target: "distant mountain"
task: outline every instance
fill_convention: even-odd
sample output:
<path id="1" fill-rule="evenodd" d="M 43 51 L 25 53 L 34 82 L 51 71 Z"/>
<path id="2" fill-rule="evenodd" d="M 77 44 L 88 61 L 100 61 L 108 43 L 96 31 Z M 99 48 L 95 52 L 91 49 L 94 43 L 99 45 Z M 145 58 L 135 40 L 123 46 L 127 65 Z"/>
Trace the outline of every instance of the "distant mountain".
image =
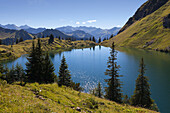
<path id="1" fill-rule="evenodd" d="M 0 23 L 0 27 L 8 29 L 16 30 L 20 30 L 21 29 L 17 26 L 13 24 L 1 25 Z"/>
<path id="2" fill-rule="evenodd" d="M 34 28 L 30 28 L 26 29 L 23 29 L 29 33 L 34 34 L 36 34 L 42 32 L 47 29 L 45 28 L 36 28 L 38 29 Z"/>
<path id="3" fill-rule="evenodd" d="M 40 38 L 44 36 L 45 37 L 50 36 L 52 33 L 54 36 L 55 37 L 59 37 L 59 35 L 61 39 L 62 38 L 66 39 L 71 38 L 73 40 L 75 40 L 77 38 L 67 35 L 60 31 L 55 29 L 47 29 L 42 32 L 35 35 L 35 36 L 40 37 Z"/>
<path id="4" fill-rule="evenodd" d="M 84 26 L 76 27 L 69 26 L 65 26 L 63 27 L 55 28 L 65 33 L 73 32 L 74 31 L 78 30 L 85 31 L 85 32 L 94 36 L 96 37 L 94 38 L 99 38 L 100 37 L 105 38 L 106 37 L 110 37 L 111 34 L 116 35 L 117 33 L 121 28 L 119 27 L 115 27 L 111 29 L 104 29 L 93 27 L 88 27 Z"/>
<path id="5" fill-rule="evenodd" d="M 92 35 L 80 30 L 75 30 L 77 31 L 73 31 L 69 33 L 66 33 L 67 35 L 78 38 L 79 39 L 83 39 L 87 40 L 91 37 L 93 37 L 93 35 Z"/>
<path id="6" fill-rule="evenodd" d="M 27 25 L 23 25 L 18 28 L 23 29 L 25 30 L 26 29 L 32 28 L 31 27 Z"/>
<path id="7" fill-rule="evenodd" d="M 2 42 L 6 44 L 11 44 L 11 43 L 16 41 L 17 37 L 18 39 L 22 37 L 24 40 L 32 39 L 33 36 L 27 32 L 23 30 L 13 30 L 7 29 L 0 27 L 0 39 L 4 41 Z"/>

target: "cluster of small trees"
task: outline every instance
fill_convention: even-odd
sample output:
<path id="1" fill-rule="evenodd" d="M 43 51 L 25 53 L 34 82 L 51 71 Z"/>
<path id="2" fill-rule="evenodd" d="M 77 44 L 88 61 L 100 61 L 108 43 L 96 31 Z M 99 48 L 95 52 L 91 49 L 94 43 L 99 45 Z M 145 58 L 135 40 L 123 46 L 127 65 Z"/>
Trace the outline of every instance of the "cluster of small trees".
<path id="1" fill-rule="evenodd" d="M 26 80 L 26 75 L 22 66 L 17 63 L 15 68 L 12 64 L 12 68 L 10 69 L 6 66 L 4 67 L 1 63 L 0 66 L 0 79 L 5 80 L 9 83 L 11 84 L 12 83 L 18 81 L 20 81 L 20 84 L 23 85 L 25 80 Z"/>
<path id="2" fill-rule="evenodd" d="M 68 69 L 68 65 L 66 64 L 66 60 L 63 54 L 63 57 L 61 61 L 61 65 L 59 71 L 59 75 L 58 79 L 56 74 L 55 76 L 54 69 L 55 71 L 53 64 L 50 59 L 49 54 L 48 52 L 44 53 L 41 47 L 41 41 L 39 37 L 38 40 L 36 47 L 33 39 L 32 44 L 32 48 L 30 53 L 28 57 L 27 58 L 28 62 L 26 64 L 26 70 L 24 70 L 22 66 L 18 64 L 17 64 L 15 68 L 13 65 L 11 69 L 8 69 L 6 65 L 5 68 L 1 63 L 0 68 L 0 78 L 7 81 L 10 84 L 17 81 L 20 81 L 22 85 L 26 84 L 27 82 L 31 82 L 31 83 L 35 82 L 42 83 L 52 83 L 57 82 L 59 86 L 66 85 L 64 86 L 71 87 L 77 91 L 81 91 L 84 89 L 80 87 L 80 83 L 76 83 L 71 80 L 71 75 Z"/>
<path id="3" fill-rule="evenodd" d="M 109 76 L 109 79 L 106 79 L 105 82 L 107 82 L 108 87 L 105 88 L 105 93 L 104 97 L 107 99 L 120 103 L 125 103 L 130 104 L 134 106 L 142 107 L 152 109 L 158 111 L 158 109 L 156 105 L 152 99 L 151 100 L 150 94 L 151 96 L 150 89 L 150 85 L 146 76 L 144 76 L 145 72 L 145 66 L 143 58 L 141 60 L 139 68 L 140 67 L 139 73 L 140 72 L 136 81 L 136 87 L 134 93 L 134 95 L 129 99 L 127 95 L 124 96 L 124 101 L 123 98 L 122 100 L 123 96 L 121 88 L 122 83 L 119 78 L 120 77 L 122 77 L 123 76 L 118 74 L 120 66 L 121 65 L 118 65 L 116 61 L 117 59 L 117 52 L 115 49 L 114 41 L 113 43 L 111 49 L 110 55 L 108 59 L 106 73 L 105 71 L 105 75 Z M 102 94 L 104 93 L 101 92 L 102 90 L 100 82 L 99 82 L 98 86 L 94 90 L 93 89 L 91 93 L 95 95 L 95 96 L 102 97 Z"/>
<path id="4" fill-rule="evenodd" d="M 24 41 L 22 37 L 21 38 L 17 39 L 19 38 L 16 39 L 16 44 L 18 44 L 20 42 Z"/>

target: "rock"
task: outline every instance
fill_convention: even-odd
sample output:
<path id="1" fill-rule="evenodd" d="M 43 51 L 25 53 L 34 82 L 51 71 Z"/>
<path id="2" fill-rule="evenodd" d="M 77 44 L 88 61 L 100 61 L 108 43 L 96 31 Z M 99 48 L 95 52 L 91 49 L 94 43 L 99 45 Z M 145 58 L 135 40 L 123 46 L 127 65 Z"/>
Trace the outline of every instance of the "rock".
<path id="1" fill-rule="evenodd" d="M 79 107 L 77 107 L 76 110 L 81 112 L 81 108 Z"/>
<path id="2" fill-rule="evenodd" d="M 164 16 L 163 22 L 163 26 L 166 28 L 170 28 L 170 14 L 168 14 L 165 18 Z"/>

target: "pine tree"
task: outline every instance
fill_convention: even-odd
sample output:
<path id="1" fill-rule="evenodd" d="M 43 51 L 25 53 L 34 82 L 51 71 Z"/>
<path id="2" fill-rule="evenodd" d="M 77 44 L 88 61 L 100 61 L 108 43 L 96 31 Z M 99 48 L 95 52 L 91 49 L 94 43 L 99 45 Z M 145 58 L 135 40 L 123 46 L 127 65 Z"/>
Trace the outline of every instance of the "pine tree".
<path id="1" fill-rule="evenodd" d="M 20 42 L 24 41 L 22 36 L 19 40 L 19 42 Z"/>
<path id="2" fill-rule="evenodd" d="M 94 36 L 93 35 L 92 41 L 95 42 L 96 42 L 96 40 Z"/>
<path id="3" fill-rule="evenodd" d="M 0 38 L 0 45 L 2 45 L 2 40 Z"/>
<path id="4" fill-rule="evenodd" d="M 44 59 L 43 52 L 41 46 L 41 41 L 39 37 L 38 40 L 35 53 L 36 59 L 36 64 L 35 65 L 36 69 L 36 73 L 37 79 L 36 77 L 36 82 L 40 82 L 39 83 L 43 82 L 43 70 L 44 72 L 43 67 L 43 63 Z"/>
<path id="5" fill-rule="evenodd" d="M 67 66 L 66 61 L 64 55 L 63 56 L 63 57 L 61 61 L 61 64 L 59 70 L 59 81 L 58 82 L 59 86 L 65 85 L 66 86 L 70 86 L 71 84 L 71 77 L 70 73 L 68 69 L 68 64 Z"/>
<path id="6" fill-rule="evenodd" d="M 108 69 L 106 69 L 105 75 L 107 75 L 111 78 L 105 80 L 105 82 L 107 82 L 108 87 L 105 88 L 106 93 L 105 97 L 110 100 L 113 101 L 120 103 L 122 102 L 121 84 L 120 80 L 119 79 L 120 76 L 118 72 L 120 67 L 121 66 L 117 65 L 117 61 L 116 63 L 117 57 L 116 59 L 117 55 L 117 51 L 116 53 L 114 42 L 113 41 L 110 54 L 111 56 L 109 58 L 108 63 L 107 61 L 108 67 L 107 65 Z"/>
<path id="7" fill-rule="evenodd" d="M 24 70 L 22 66 L 17 63 L 16 67 L 15 68 L 17 81 L 20 81 L 20 84 L 23 85 L 23 82 L 26 81 L 26 78 Z"/>
<path id="8" fill-rule="evenodd" d="M 55 78 L 54 69 L 55 71 L 53 64 L 50 59 L 48 52 L 47 52 L 45 56 L 43 70 L 44 70 L 43 77 L 44 80 L 42 80 L 46 83 L 53 83 Z"/>
<path id="9" fill-rule="evenodd" d="M 9 73 L 7 73 L 6 78 L 7 82 L 10 84 L 16 81 L 16 74 L 14 65 L 12 65 L 12 67 L 9 71 Z"/>
<path id="10" fill-rule="evenodd" d="M 16 44 L 20 43 L 19 42 L 18 37 L 16 40 Z"/>
<path id="11" fill-rule="evenodd" d="M 100 99 L 102 97 L 103 93 L 102 92 L 101 83 L 99 82 L 97 87 L 96 90 L 96 94 Z"/>
<path id="12" fill-rule="evenodd" d="M 113 34 L 112 34 L 109 39 L 113 38 L 114 37 Z"/>
<path id="13" fill-rule="evenodd" d="M 101 37 L 99 37 L 99 39 L 98 43 L 102 42 L 101 41 Z"/>
<path id="14" fill-rule="evenodd" d="M 34 41 L 33 39 L 32 44 L 32 49 L 28 57 L 27 56 L 28 63 L 27 61 L 26 66 L 27 70 L 26 68 L 26 74 L 28 77 L 28 81 L 31 82 L 35 82 L 37 78 L 36 71 L 36 62 L 37 64 L 36 51 Z"/>
<path id="15" fill-rule="evenodd" d="M 139 74 L 137 79 L 136 82 L 136 87 L 134 93 L 134 95 L 132 97 L 132 105 L 137 106 L 148 108 L 150 108 L 153 103 L 153 101 L 150 96 L 151 95 L 150 90 L 150 85 L 148 81 L 148 78 L 145 76 L 144 76 L 146 68 L 145 70 L 145 66 L 143 58 L 142 57 L 140 64 L 140 71 L 139 69 L 140 74 Z"/>
<path id="16" fill-rule="evenodd" d="M 54 37 L 51 33 L 49 40 L 49 44 L 50 44 L 54 42 Z"/>
<path id="17" fill-rule="evenodd" d="M 92 38 L 90 36 L 89 40 L 92 41 Z"/>

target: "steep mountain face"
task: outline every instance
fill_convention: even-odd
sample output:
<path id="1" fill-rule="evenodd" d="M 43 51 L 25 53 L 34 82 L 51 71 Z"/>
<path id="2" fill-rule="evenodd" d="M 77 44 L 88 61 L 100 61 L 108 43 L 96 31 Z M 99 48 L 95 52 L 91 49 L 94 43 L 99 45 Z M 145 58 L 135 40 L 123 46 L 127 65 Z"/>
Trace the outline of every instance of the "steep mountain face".
<path id="1" fill-rule="evenodd" d="M 58 37 L 62 38 L 67 39 L 71 38 L 73 40 L 77 39 L 71 36 L 69 36 L 65 34 L 58 30 L 54 29 L 46 29 L 46 30 L 42 32 L 35 35 L 35 36 L 40 37 L 40 38 L 44 36 L 45 37 L 50 36 L 52 33 L 54 37 Z"/>
<path id="2" fill-rule="evenodd" d="M 25 40 L 32 39 L 33 36 L 25 31 L 23 30 L 15 30 L 5 29 L 1 27 L 0 28 L 0 38 L 3 42 L 5 44 L 11 44 L 16 41 L 17 37 L 18 39 L 22 37 L 24 41 Z"/>
<path id="3" fill-rule="evenodd" d="M 66 34 L 73 37 L 76 37 L 78 39 L 82 39 L 87 40 L 91 37 L 94 37 L 92 35 L 80 30 L 75 30 L 77 31 L 74 31 Z"/>
<path id="4" fill-rule="evenodd" d="M 158 50 L 163 51 L 170 51 L 170 11 L 170 0 L 168 2 L 158 9 L 149 15 L 137 21 L 130 26 L 125 30 L 113 38 L 107 41 L 102 42 L 102 45 L 108 46 L 112 46 L 111 45 L 113 41 L 115 42 L 117 46 L 123 46 L 137 48 L 142 48 Z M 153 3 L 150 7 L 157 5 L 158 4 Z"/>
<path id="5" fill-rule="evenodd" d="M 168 2 L 168 0 L 149 0 L 143 4 L 136 12 L 133 17 L 129 18 L 129 19 L 125 25 L 121 29 L 118 33 L 118 34 L 125 30 L 126 29 L 135 22 L 143 18 L 157 10 L 162 6 Z"/>
<path id="6" fill-rule="evenodd" d="M 90 27 L 82 26 L 78 27 L 64 26 L 66 27 L 55 28 L 65 33 L 69 33 L 77 30 L 85 31 L 87 33 L 93 35 L 97 40 L 100 36 L 102 38 L 106 38 L 111 36 L 112 34 L 115 35 L 117 34 L 120 29 L 120 27 L 115 27 L 111 29 L 103 29 L 94 27 Z"/>

